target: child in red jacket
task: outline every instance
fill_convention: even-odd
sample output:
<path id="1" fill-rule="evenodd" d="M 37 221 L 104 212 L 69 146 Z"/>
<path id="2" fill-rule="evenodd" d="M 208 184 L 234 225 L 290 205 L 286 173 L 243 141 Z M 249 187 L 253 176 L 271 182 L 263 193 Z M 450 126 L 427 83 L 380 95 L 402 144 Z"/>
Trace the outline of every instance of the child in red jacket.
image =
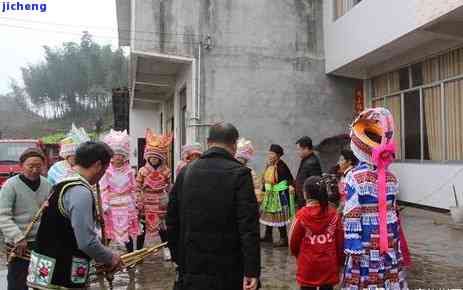
<path id="1" fill-rule="evenodd" d="M 290 232 L 290 249 L 292 253 L 297 259 L 297 272 L 296 279 L 302 290 L 317 289 L 317 286 L 324 290 L 332 289 L 339 281 L 339 275 L 341 267 L 343 263 L 343 232 L 341 219 L 336 209 L 330 206 L 328 202 L 327 185 L 325 181 L 319 177 L 314 176 L 307 179 L 304 184 L 303 188 L 306 201 L 306 206 L 298 211 Z"/>

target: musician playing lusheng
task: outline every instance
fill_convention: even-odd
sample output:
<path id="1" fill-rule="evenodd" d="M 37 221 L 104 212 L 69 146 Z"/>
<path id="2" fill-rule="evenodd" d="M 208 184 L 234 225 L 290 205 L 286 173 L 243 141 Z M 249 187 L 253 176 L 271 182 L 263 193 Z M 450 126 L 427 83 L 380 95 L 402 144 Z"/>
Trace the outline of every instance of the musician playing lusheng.
<path id="1" fill-rule="evenodd" d="M 23 256 L 34 247 L 36 234 L 38 225 L 34 225 L 28 235 L 25 234 L 27 228 L 35 214 L 39 209 L 48 196 L 51 187 L 46 178 L 40 176 L 45 163 L 45 158 L 42 152 L 35 148 L 29 148 L 20 157 L 20 162 L 22 169 L 21 173 L 8 179 L 0 191 L 0 229 L 5 239 L 5 242 L 10 249 L 15 248 L 15 253 L 19 256 Z M 16 257 L 11 259 L 8 265 L 8 272 L 7 276 L 8 290 L 27 290 L 26 279 L 29 262 L 23 259 Z"/>
<path id="2" fill-rule="evenodd" d="M 108 167 L 113 153 L 109 146 L 103 143 L 85 142 L 78 147 L 76 153 L 76 162 L 77 176 L 64 179 L 54 187 L 48 201 L 48 206 L 42 215 L 41 222 L 37 234 L 37 247 L 31 254 L 31 260 L 27 281 L 28 285 L 34 289 L 86 289 L 89 275 L 90 260 L 107 265 L 110 271 L 120 268 L 122 264 L 120 256 L 102 245 L 96 231 L 96 202 L 92 190 L 92 186 L 98 183 Z"/>

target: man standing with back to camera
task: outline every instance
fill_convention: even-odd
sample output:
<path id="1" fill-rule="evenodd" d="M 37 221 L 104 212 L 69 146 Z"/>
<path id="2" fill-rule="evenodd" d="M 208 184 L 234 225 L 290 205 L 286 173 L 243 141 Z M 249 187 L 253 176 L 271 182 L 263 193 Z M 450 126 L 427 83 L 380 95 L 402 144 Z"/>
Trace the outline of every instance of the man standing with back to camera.
<path id="1" fill-rule="evenodd" d="M 171 192 L 167 215 L 168 240 L 173 260 L 178 266 L 178 275 L 176 283 L 176 289 L 189 290 L 254 290 L 258 288 L 260 272 L 260 249 L 259 238 L 258 205 L 254 192 L 253 181 L 250 171 L 234 158 L 239 136 L 238 130 L 232 124 L 218 124 L 210 128 L 208 140 L 208 149 L 199 160 L 194 161 L 182 169 Z"/>

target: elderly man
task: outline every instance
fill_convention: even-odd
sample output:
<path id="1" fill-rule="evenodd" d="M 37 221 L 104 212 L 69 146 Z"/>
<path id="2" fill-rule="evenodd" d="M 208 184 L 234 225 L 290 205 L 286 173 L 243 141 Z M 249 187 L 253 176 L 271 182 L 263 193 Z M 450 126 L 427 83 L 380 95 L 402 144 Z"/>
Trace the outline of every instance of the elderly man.
<path id="1" fill-rule="evenodd" d="M 168 242 L 172 253 L 172 258 L 178 265 L 177 289 L 239 290 L 244 289 L 253 290 L 257 288 L 260 274 L 260 249 L 259 238 L 258 205 L 254 191 L 253 182 L 250 169 L 244 166 L 234 158 L 239 134 L 236 128 L 230 124 L 222 124 L 211 127 L 208 139 L 208 149 L 199 160 L 194 161 L 180 172 L 171 193 L 167 215 Z"/>
<path id="2" fill-rule="evenodd" d="M 8 290 L 27 290 L 26 279 L 29 262 L 19 258 L 34 248 L 37 229 L 39 225 L 34 225 L 28 234 L 26 229 L 39 209 L 46 199 L 50 191 L 51 187 L 46 178 L 41 176 L 42 169 L 45 167 L 45 157 L 41 151 L 35 148 L 29 148 L 20 157 L 20 163 L 22 167 L 22 171 L 19 175 L 9 178 L 2 188 L 0 194 L 0 229 L 5 238 L 5 241 L 9 248 L 14 250 L 16 257 L 9 260 L 7 277 L 8 285 Z"/>

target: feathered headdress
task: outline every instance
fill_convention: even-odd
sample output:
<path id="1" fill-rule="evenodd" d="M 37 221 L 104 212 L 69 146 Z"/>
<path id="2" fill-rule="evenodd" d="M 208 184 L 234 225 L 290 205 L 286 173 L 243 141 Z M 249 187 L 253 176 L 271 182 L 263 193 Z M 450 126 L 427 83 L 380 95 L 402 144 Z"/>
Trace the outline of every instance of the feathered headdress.
<path id="1" fill-rule="evenodd" d="M 144 153 L 144 157 L 147 161 L 151 157 L 155 157 L 161 159 L 162 161 L 166 161 L 167 155 L 171 144 L 173 140 L 172 134 L 156 135 L 151 129 L 147 129 L 145 134 L 146 144 Z"/>
<path id="2" fill-rule="evenodd" d="M 60 143 L 60 156 L 65 159 L 69 156 L 71 155 L 75 155 L 77 147 L 81 144 L 85 142 L 90 141 L 90 139 L 86 132 L 84 128 L 80 128 L 78 129 L 73 123 L 70 131 L 67 135 Z"/>
<path id="3" fill-rule="evenodd" d="M 126 156 L 124 157 L 128 157 L 130 152 L 129 139 L 129 135 L 127 134 L 127 130 L 122 131 L 118 131 L 114 130 L 111 129 L 109 133 L 103 138 L 103 141 L 111 147 L 115 154 L 120 154 Z"/>

